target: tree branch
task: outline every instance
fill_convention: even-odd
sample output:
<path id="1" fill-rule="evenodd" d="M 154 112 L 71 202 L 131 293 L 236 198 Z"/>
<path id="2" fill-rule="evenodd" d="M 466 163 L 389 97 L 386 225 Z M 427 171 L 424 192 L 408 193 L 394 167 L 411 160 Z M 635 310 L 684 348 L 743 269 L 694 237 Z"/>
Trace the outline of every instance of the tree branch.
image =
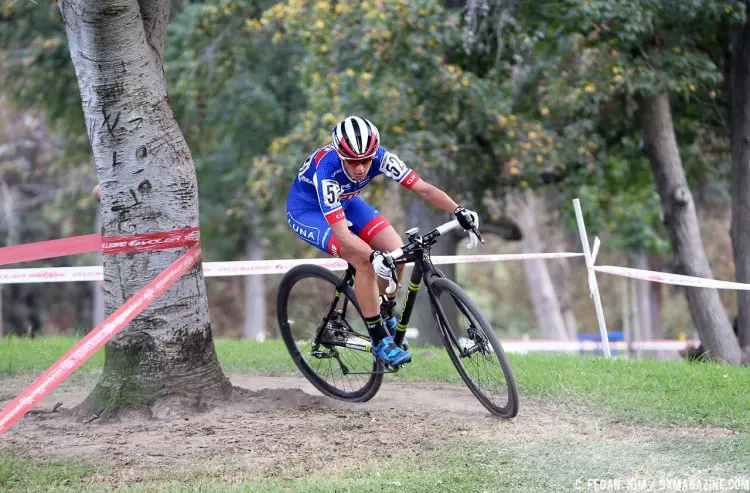
<path id="1" fill-rule="evenodd" d="M 170 15 L 171 0 L 138 0 L 138 2 L 146 36 L 147 42 L 162 61 L 163 57 L 166 33 Z"/>
<path id="2" fill-rule="evenodd" d="M 507 217 L 501 217 L 494 220 L 484 220 L 479 229 L 483 232 L 494 234 L 508 241 L 519 241 L 524 238 L 521 229 L 515 221 Z"/>

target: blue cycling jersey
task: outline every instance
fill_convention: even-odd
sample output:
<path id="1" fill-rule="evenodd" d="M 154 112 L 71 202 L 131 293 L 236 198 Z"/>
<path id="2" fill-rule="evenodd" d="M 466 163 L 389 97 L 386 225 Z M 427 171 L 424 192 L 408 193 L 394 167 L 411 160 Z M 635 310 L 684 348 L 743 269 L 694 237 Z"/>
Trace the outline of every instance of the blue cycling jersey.
<path id="1" fill-rule="evenodd" d="M 298 210 L 319 208 L 329 225 L 346 219 L 344 211 L 349 201 L 358 195 L 371 180 L 382 173 L 395 181 L 410 190 L 419 180 L 419 176 L 409 168 L 394 154 L 381 147 L 375 155 L 368 174 L 361 180 L 357 181 L 350 178 L 345 171 L 341 160 L 331 144 L 317 150 L 306 160 L 300 169 L 287 198 L 287 210 Z"/>

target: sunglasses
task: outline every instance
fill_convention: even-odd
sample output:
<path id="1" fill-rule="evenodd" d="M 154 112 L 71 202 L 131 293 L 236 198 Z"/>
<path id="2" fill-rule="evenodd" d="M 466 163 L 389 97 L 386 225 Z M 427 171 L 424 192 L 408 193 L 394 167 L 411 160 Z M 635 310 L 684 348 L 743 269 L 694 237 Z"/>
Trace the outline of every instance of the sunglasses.
<path id="1" fill-rule="evenodd" d="M 373 160 L 374 156 L 368 156 L 370 157 L 358 158 L 342 158 L 344 162 L 351 166 L 364 165 L 371 164 L 369 163 Z"/>

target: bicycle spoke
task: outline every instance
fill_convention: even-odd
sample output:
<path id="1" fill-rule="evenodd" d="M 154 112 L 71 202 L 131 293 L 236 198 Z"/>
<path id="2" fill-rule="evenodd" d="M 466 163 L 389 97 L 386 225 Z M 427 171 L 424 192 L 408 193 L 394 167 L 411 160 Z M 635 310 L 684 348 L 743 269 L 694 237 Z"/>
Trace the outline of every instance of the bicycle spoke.
<path id="1" fill-rule="evenodd" d="M 513 417 L 517 411 L 517 392 L 512 375 L 506 376 L 507 361 L 501 360 L 502 352 L 494 334 L 488 326 L 481 322 L 476 308 L 457 285 L 447 280 L 436 281 L 439 302 L 446 316 L 450 313 L 455 314 L 455 321 L 449 318 L 449 326 L 443 328 L 451 334 L 446 347 L 457 369 L 468 386 L 481 402 L 494 413 L 503 417 Z"/>
<path id="2" fill-rule="evenodd" d="M 370 352 L 345 347 L 346 343 L 365 344 L 360 333 L 366 333 L 364 322 L 354 306 L 342 292 L 333 312 L 329 315 L 337 286 L 326 276 L 303 277 L 295 281 L 287 291 L 284 314 L 288 331 L 283 334 L 288 347 L 292 348 L 286 338 L 290 338 L 299 355 L 295 361 L 302 372 L 318 389 L 331 396 L 347 400 L 366 400 L 373 396 L 383 378 L 373 373 L 375 369 L 374 358 Z M 347 306 L 344 315 L 342 309 L 346 301 Z M 314 351 L 316 335 L 319 343 Z M 283 319 L 279 325 L 285 325 Z"/>

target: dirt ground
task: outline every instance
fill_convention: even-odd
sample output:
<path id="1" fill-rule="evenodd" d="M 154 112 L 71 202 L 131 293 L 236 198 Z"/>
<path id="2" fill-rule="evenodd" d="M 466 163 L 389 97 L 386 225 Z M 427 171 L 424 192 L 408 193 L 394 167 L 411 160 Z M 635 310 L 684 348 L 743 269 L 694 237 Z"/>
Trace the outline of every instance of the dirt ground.
<path id="1" fill-rule="evenodd" d="M 404 383 L 387 380 L 373 400 L 362 404 L 348 404 L 322 396 L 301 377 L 276 377 L 237 374 L 229 376 L 237 389 L 232 403 L 189 418 L 144 421 L 140 416 L 127 417 L 118 423 L 103 425 L 78 423 L 58 413 L 26 417 L 0 438 L 0 455 L 17 449 L 39 458 L 81 458 L 113 466 L 110 476 L 98 478 L 103 482 L 136 481 L 171 473 L 187 475 L 195 466 L 221 468 L 224 478 L 235 470 L 238 477 L 250 470 L 257 474 L 282 478 L 297 476 L 311 470 L 323 474 L 374 459 L 389 458 L 395 450 L 400 454 L 418 453 L 457 438 L 478 439 L 492 438 L 515 443 L 540 437 L 562 437 L 575 443 L 617 440 L 653 442 L 693 434 L 694 430 L 686 428 L 659 428 L 615 422 L 580 409 L 576 411 L 538 399 L 523 398 L 519 415 L 514 420 L 505 421 L 492 418 L 465 387 L 430 383 Z M 65 383 L 44 400 L 36 409 L 51 409 L 55 403 L 63 402 L 62 410 L 69 409 L 84 399 L 95 382 L 93 378 Z M 31 378 L 14 377 L 0 380 L 0 407 L 29 383 Z M 732 435 L 731 430 L 700 428 L 702 437 Z"/>

